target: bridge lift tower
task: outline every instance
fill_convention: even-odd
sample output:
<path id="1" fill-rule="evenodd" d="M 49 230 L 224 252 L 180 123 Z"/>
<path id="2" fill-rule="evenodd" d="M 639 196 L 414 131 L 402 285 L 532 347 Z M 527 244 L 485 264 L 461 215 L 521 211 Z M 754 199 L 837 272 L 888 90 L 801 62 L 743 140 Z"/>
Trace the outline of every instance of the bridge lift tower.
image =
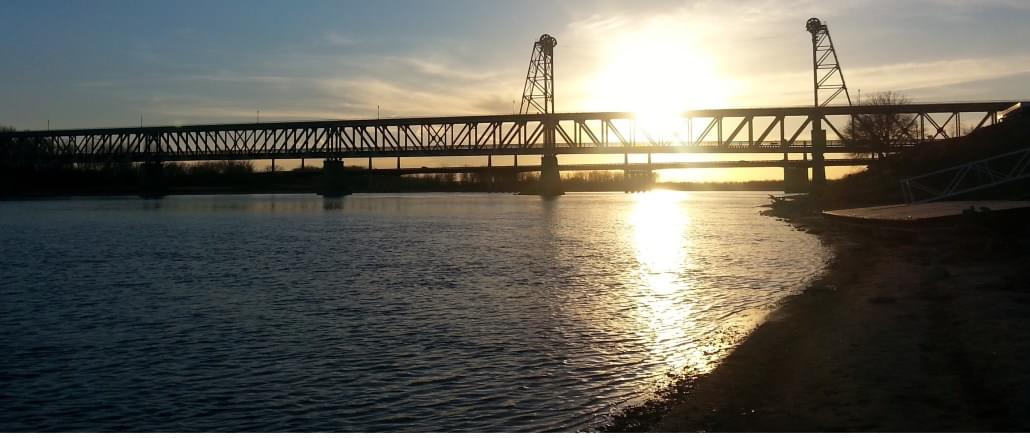
<path id="1" fill-rule="evenodd" d="M 806 21 L 806 30 L 811 34 L 812 42 L 813 78 L 814 110 L 810 117 L 812 149 L 812 175 L 813 185 L 817 189 L 825 184 L 824 152 L 826 145 L 826 132 L 822 127 L 822 115 L 817 108 L 827 106 L 842 94 L 846 98 L 848 106 L 853 105 L 846 84 L 827 24 L 819 19 L 813 17 Z"/>
<path id="2" fill-rule="evenodd" d="M 556 38 L 544 33 L 534 44 L 529 66 L 527 73 L 520 110 L 520 114 L 540 114 L 551 115 L 555 114 L 554 97 L 554 71 L 553 52 L 557 42 Z M 555 150 L 556 145 L 555 141 L 557 120 L 553 117 L 543 118 L 543 154 L 541 158 L 541 170 L 539 194 L 543 196 L 556 196 L 564 194 L 560 186 L 560 178 Z"/>

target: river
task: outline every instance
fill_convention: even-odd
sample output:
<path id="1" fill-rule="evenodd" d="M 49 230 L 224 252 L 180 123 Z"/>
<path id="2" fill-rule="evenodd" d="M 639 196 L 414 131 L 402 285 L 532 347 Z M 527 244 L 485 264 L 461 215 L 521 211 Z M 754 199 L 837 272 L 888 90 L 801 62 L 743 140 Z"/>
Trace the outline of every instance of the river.
<path id="1" fill-rule="evenodd" d="M 796 292 L 822 270 L 831 253 L 814 237 L 758 213 L 768 194 L 755 192 L 572 193 L 555 200 L 505 194 L 361 194 L 330 201 L 313 195 L 174 196 L 155 201 L 129 197 L 0 202 L 0 431 L 338 431 L 578 431 L 602 424 L 611 411 L 644 401 L 676 376 L 708 372 L 785 297 Z"/>

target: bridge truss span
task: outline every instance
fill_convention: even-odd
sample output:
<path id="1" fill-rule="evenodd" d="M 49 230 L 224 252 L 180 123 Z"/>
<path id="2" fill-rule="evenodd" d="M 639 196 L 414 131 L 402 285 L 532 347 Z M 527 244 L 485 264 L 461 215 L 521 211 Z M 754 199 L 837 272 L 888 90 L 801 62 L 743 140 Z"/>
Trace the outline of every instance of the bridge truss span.
<path id="1" fill-rule="evenodd" d="M 1018 102 L 982 102 L 978 103 L 947 103 L 871 106 L 789 107 L 697 110 L 657 123 L 629 113 L 610 112 L 500 115 L 174 126 L 0 132 L 0 160 L 6 163 L 45 160 L 72 163 L 279 159 L 298 158 L 396 157 L 518 155 L 543 155 L 547 126 L 553 126 L 555 154 L 697 153 L 803 153 L 811 149 L 810 124 L 817 119 L 828 129 L 827 153 L 886 152 L 921 142 L 950 138 L 993 123 Z M 899 119 L 919 128 L 908 130 L 916 134 L 890 145 L 872 145 L 846 136 L 852 116 L 866 114 L 902 115 Z"/>

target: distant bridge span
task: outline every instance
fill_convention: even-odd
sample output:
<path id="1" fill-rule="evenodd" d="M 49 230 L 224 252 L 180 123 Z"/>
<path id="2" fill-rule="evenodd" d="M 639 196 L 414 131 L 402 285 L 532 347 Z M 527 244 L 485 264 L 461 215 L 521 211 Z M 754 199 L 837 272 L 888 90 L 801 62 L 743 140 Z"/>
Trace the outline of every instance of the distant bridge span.
<path id="1" fill-rule="evenodd" d="M 633 113 L 611 112 L 501 115 L 292 122 L 139 127 L 0 132 L 0 163 L 52 162 L 65 163 L 99 163 L 322 158 L 413 157 L 574 154 L 767 153 L 811 153 L 814 146 L 807 130 L 816 120 L 827 128 L 826 153 L 891 152 L 917 143 L 960 136 L 969 130 L 996 123 L 1006 112 L 1021 105 L 1016 101 L 937 103 L 878 106 L 782 107 L 697 110 L 686 112 L 672 126 L 653 126 Z M 898 114 L 911 121 L 917 134 L 886 148 L 845 140 L 844 130 L 850 115 Z M 548 127 L 553 128 L 552 152 L 546 152 Z"/>
<path id="2" fill-rule="evenodd" d="M 812 161 L 792 160 L 785 163 L 781 160 L 739 160 L 737 161 L 702 161 L 678 162 L 620 163 L 559 164 L 559 171 L 593 171 L 620 170 L 640 172 L 669 169 L 762 168 L 808 168 L 813 166 Z M 352 172 L 360 174 L 393 175 L 435 174 L 452 173 L 475 173 L 484 174 L 492 172 L 500 173 L 505 171 L 518 173 L 542 171 L 543 166 L 536 164 L 531 165 L 493 166 L 406 167 L 390 168 L 365 168 L 353 169 Z M 871 158 L 848 158 L 844 159 L 825 159 L 824 166 L 851 166 L 866 165 L 876 161 Z"/>

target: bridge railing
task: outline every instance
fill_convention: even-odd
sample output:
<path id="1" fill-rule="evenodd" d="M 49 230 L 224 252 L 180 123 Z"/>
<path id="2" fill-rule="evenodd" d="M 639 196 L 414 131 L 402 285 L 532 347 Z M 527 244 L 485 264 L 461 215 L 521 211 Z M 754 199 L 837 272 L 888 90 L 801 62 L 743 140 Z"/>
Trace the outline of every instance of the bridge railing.
<path id="1" fill-rule="evenodd" d="M 1030 147 L 1008 153 L 1002 154 L 902 180 L 901 184 L 903 195 L 907 203 L 919 203 L 936 201 L 997 186 L 1021 179 L 1030 178 Z"/>

